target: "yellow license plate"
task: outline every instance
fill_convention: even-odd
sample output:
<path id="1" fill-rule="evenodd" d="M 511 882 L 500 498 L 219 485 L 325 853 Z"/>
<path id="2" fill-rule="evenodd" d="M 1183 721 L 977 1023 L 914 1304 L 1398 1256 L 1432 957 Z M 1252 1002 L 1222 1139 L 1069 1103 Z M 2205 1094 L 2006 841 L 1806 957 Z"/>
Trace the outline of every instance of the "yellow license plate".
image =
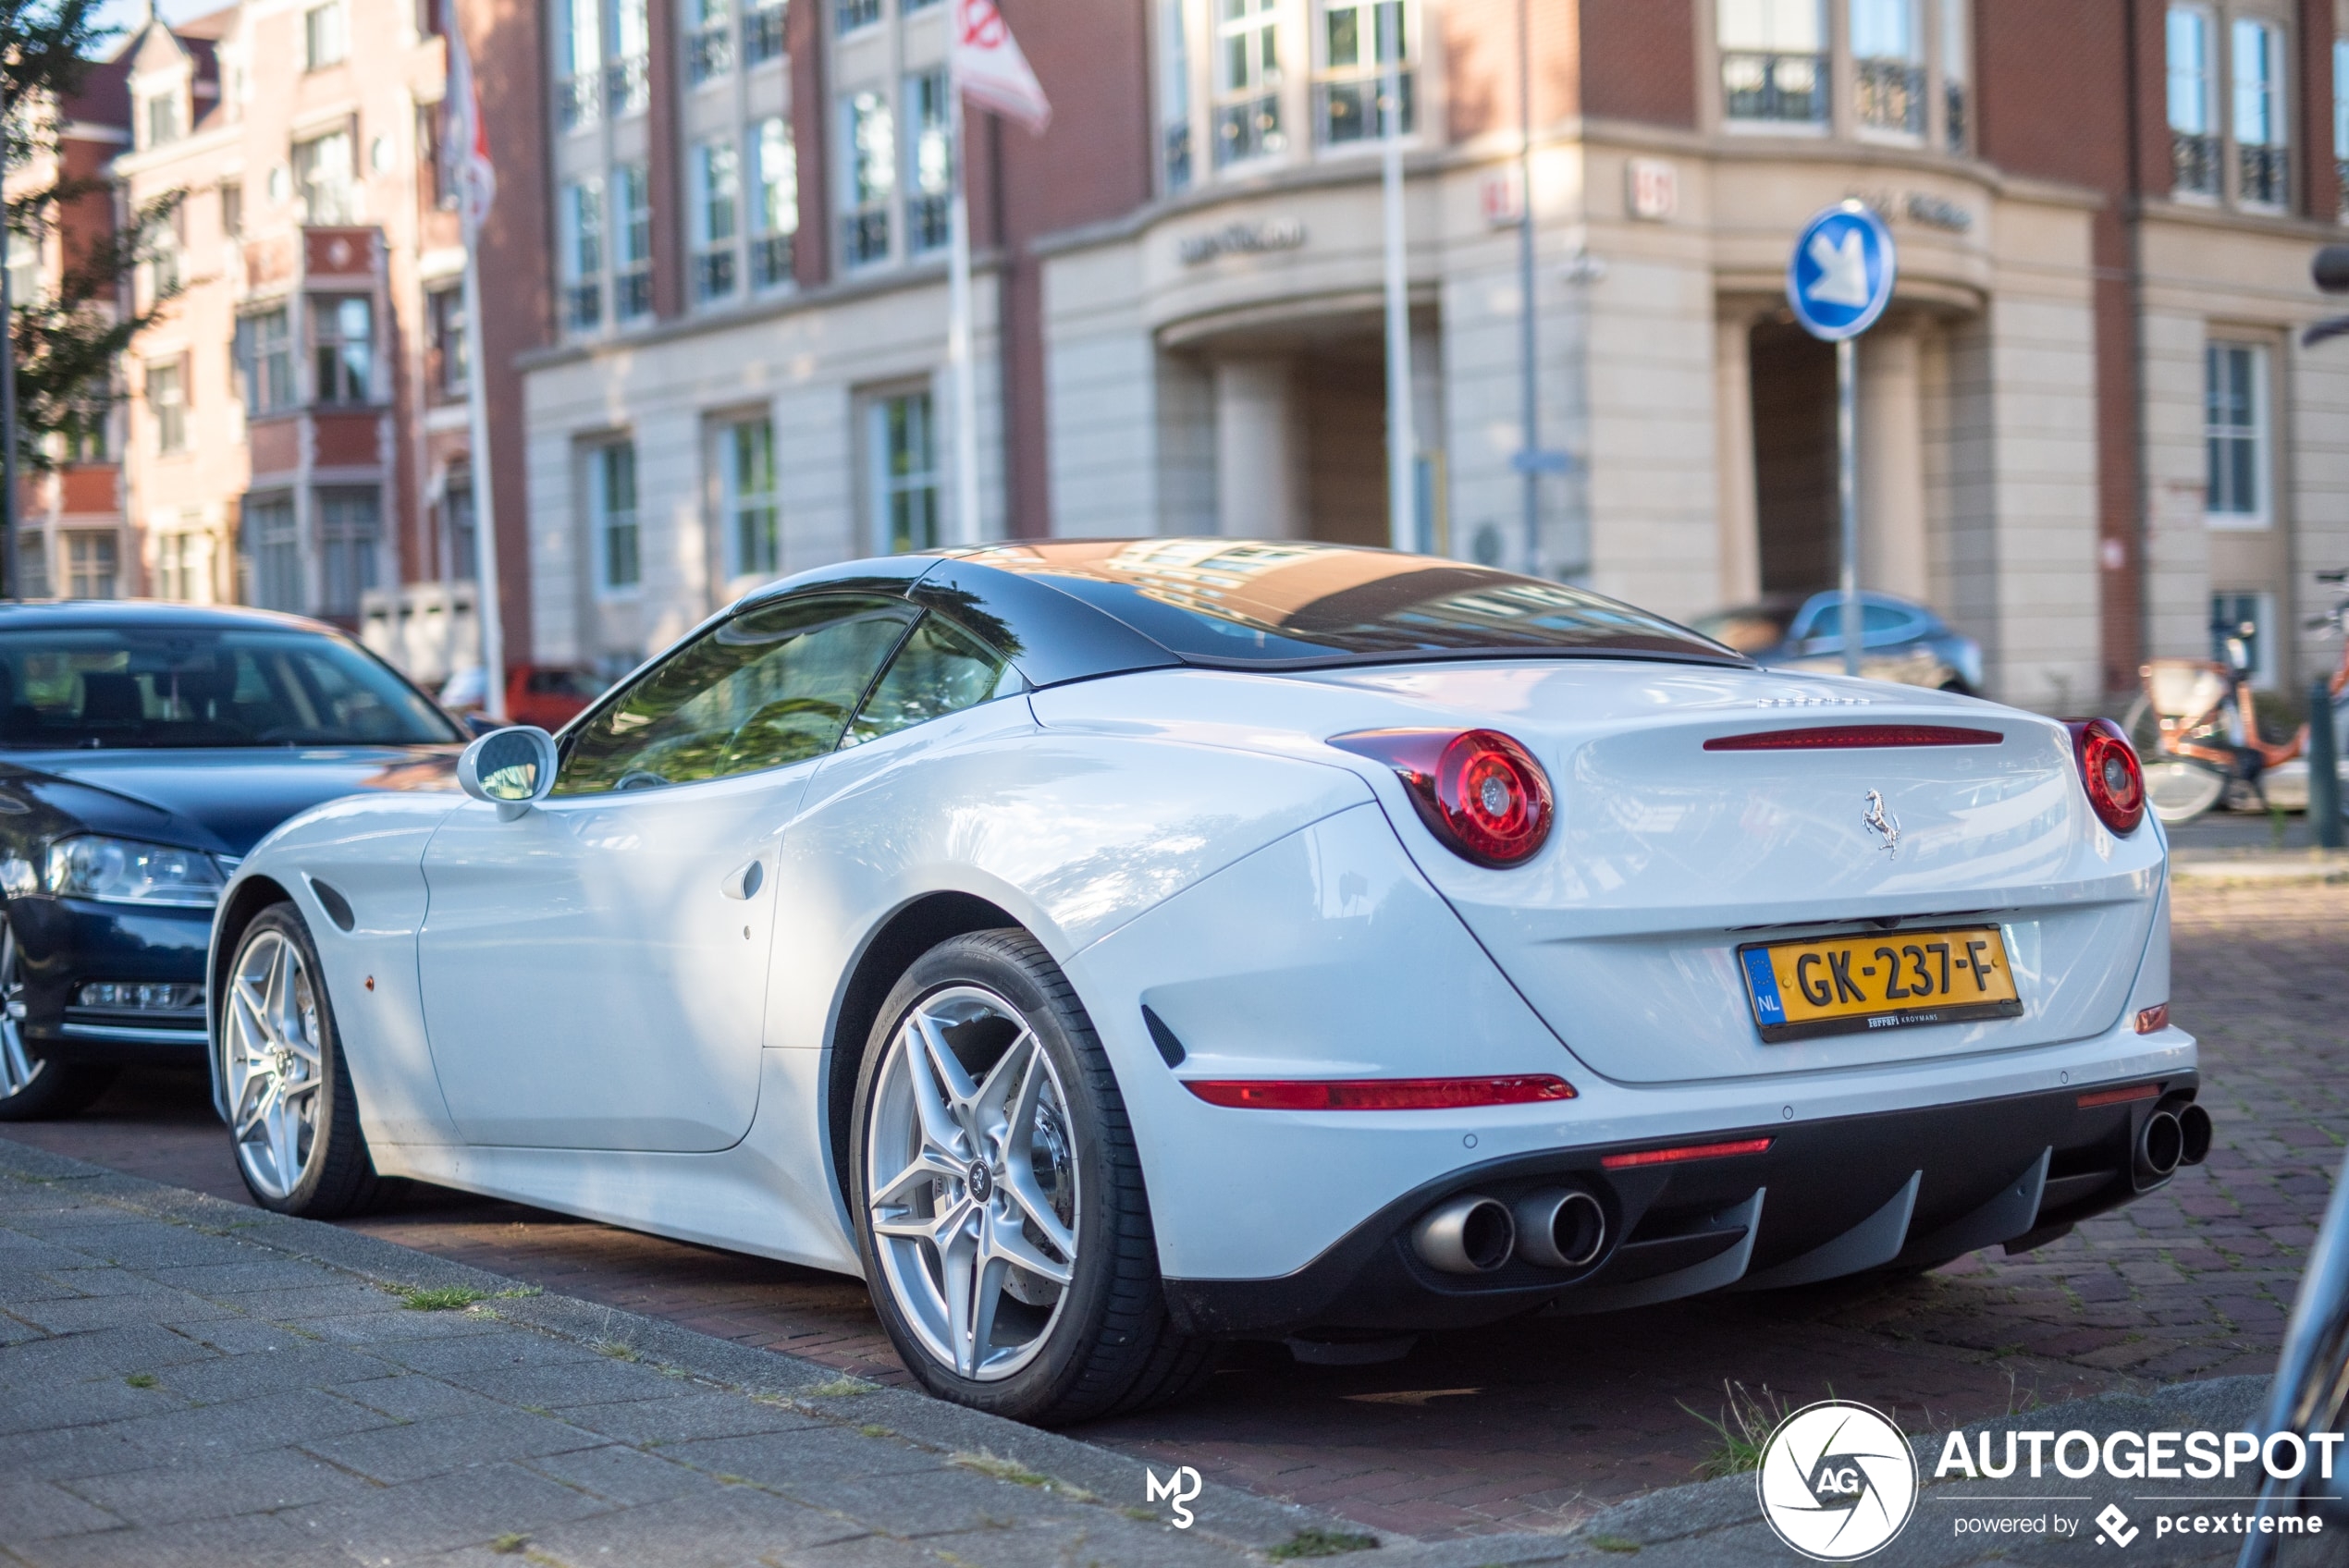
<path id="1" fill-rule="evenodd" d="M 2020 1015 L 2023 1011 L 1998 925 L 1930 930 L 1908 930 L 1741 947 L 1740 956 L 1756 1023 L 1764 1041 L 1774 1043 L 1821 1035 Z"/>

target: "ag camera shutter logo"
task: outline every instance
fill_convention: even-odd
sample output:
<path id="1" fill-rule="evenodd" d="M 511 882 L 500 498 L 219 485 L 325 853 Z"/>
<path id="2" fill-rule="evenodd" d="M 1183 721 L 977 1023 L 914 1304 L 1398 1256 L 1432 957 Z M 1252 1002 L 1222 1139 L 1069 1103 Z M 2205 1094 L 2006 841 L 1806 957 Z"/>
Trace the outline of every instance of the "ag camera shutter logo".
<path id="1" fill-rule="evenodd" d="M 1912 1513 L 1920 1483 L 1908 1439 L 1888 1417 L 1864 1405 L 1830 1400 L 1806 1406 L 1785 1418 L 1768 1439 L 1757 1475 L 1757 1492 L 1765 1518 L 1777 1537 L 1793 1550 L 1816 1562 L 1850 1562 L 1872 1555 L 1900 1534 Z"/>

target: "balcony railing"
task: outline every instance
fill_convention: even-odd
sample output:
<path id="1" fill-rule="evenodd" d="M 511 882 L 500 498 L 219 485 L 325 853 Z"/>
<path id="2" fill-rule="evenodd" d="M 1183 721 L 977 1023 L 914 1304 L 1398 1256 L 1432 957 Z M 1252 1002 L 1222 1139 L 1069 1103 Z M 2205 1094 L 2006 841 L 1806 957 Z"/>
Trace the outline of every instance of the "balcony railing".
<path id="1" fill-rule="evenodd" d="M 1192 170 L 1190 126 L 1187 120 L 1165 128 L 1163 151 L 1166 184 L 1169 190 L 1179 190 L 1187 188 L 1190 182 Z"/>
<path id="2" fill-rule="evenodd" d="M 1215 111 L 1215 163 L 1218 167 L 1285 151 L 1286 142 L 1280 117 L 1280 101 L 1277 92 L 1268 92 L 1241 101 L 1219 105 Z"/>
<path id="3" fill-rule="evenodd" d="M 1720 57 L 1725 116 L 1731 121 L 1823 124 L 1828 116 L 1827 58 L 1825 55 L 1727 52 Z"/>
<path id="4" fill-rule="evenodd" d="M 835 14 L 836 31 L 844 33 L 867 26 L 877 24 L 881 17 L 881 0 L 837 0 Z"/>
<path id="5" fill-rule="evenodd" d="M 843 249 L 847 264 L 854 266 L 886 260 L 890 247 L 890 229 L 889 214 L 886 208 L 873 208 L 848 214 L 843 220 Z"/>
<path id="6" fill-rule="evenodd" d="M 598 75 L 591 73 L 564 78 L 558 85 L 556 93 L 559 117 L 563 129 L 567 131 L 579 129 L 595 124 L 600 116 L 601 102 Z"/>
<path id="7" fill-rule="evenodd" d="M 2220 192 L 2220 145 L 2218 137 L 2212 135 L 2172 130 L 2173 188 L 2175 191 L 2215 196 Z"/>
<path id="8" fill-rule="evenodd" d="M 2334 168 L 2338 195 L 2338 209 L 2344 222 L 2349 222 L 2349 159 L 2335 159 Z"/>
<path id="9" fill-rule="evenodd" d="M 696 86 L 731 71 L 732 61 L 732 42 L 731 29 L 725 21 L 719 21 L 699 29 L 690 37 L 688 48 L 688 67 L 691 82 Z"/>
<path id="10" fill-rule="evenodd" d="M 646 263 L 616 276 L 614 281 L 615 302 L 614 318 L 621 322 L 631 321 L 649 313 L 652 308 L 652 282 L 650 265 Z"/>
<path id="11" fill-rule="evenodd" d="M 909 251 L 916 254 L 934 251 L 951 243 L 951 198 L 942 192 L 913 196 L 907 202 Z"/>
<path id="12" fill-rule="evenodd" d="M 737 271 L 735 252 L 731 248 L 699 253 L 694 259 L 694 273 L 696 299 L 705 302 L 732 296 L 735 290 Z"/>
<path id="13" fill-rule="evenodd" d="M 743 53 L 746 66 L 755 66 L 781 55 L 785 49 L 787 8 L 782 3 L 755 6 L 745 11 L 744 18 Z"/>
<path id="14" fill-rule="evenodd" d="M 793 237 L 788 233 L 753 238 L 749 247 L 753 288 L 763 289 L 785 285 L 794 280 Z"/>
<path id="15" fill-rule="evenodd" d="M 2238 199 L 2245 202 L 2278 207 L 2288 205 L 2289 153 L 2281 146 L 2244 144 L 2238 146 Z"/>
<path id="16" fill-rule="evenodd" d="M 646 55 L 633 55 L 610 62 L 605 68 L 606 101 L 609 111 L 614 117 L 624 117 L 644 112 L 649 104 L 649 82 Z"/>
<path id="17" fill-rule="evenodd" d="M 1378 74 L 1317 81 L 1314 92 L 1317 131 L 1321 143 L 1330 145 L 1380 140 L 1384 134 L 1386 76 Z M 1414 72 L 1407 68 L 1397 74 L 1396 134 L 1408 134 L 1415 127 Z"/>
<path id="18" fill-rule="evenodd" d="M 1948 146 L 1951 152 L 1963 153 L 1967 148 L 1969 127 L 1967 117 L 1968 107 L 1966 88 L 1962 83 L 1952 80 L 1945 82 L 1945 131 Z"/>
<path id="19" fill-rule="evenodd" d="M 602 318 L 602 289 L 599 282 L 588 281 L 567 286 L 563 292 L 565 322 L 572 331 L 591 330 L 600 325 Z"/>
<path id="20" fill-rule="evenodd" d="M 1922 137 L 1925 127 L 1925 73 L 1922 66 L 1905 60 L 1879 58 L 1855 61 L 1855 104 L 1862 126 Z"/>

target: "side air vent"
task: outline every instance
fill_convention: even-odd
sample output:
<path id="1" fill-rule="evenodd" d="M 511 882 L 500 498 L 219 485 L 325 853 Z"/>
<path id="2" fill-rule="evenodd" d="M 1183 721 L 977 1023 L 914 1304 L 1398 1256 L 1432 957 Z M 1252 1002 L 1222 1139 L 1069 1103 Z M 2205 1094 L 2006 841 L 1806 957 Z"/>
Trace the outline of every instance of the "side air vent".
<path id="1" fill-rule="evenodd" d="M 310 886 L 329 920 L 341 931 L 349 933 L 354 930 L 356 922 L 355 912 L 346 897 L 330 884 L 314 876 L 309 878 Z"/>

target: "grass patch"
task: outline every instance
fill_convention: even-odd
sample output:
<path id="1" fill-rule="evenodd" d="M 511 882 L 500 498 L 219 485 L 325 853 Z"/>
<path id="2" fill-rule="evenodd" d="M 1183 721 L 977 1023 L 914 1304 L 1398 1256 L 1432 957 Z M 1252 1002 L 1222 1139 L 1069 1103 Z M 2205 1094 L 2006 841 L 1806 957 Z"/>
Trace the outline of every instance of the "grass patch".
<path id="1" fill-rule="evenodd" d="M 1709 1479 L 1757 1471 L 1770 1434 L 1791 1412 L 1791 1407 L 1764 1386 L 1759 1398 L 1740 1383 L 1724 1381 L 1727 1402 L 1718 1419 L 1707 1417 L 1682 1403 L 1681 1408 L 1713 1431 L 1716 1440 L 1695 1469 L 1700 1476 Z"/>
<path id="2" fill-rule="evenodd" d="M 632 1347 L 616 1341 L 600 1341 L 594 1347 L 599 1354 L 613 1359 L 633 1363 L 640 1359 L 639 1354 Z"/>
<path id="3" fill-rule="evenodd" d="M 866 1424 L 858 1427 L 860 1434 L 868 1438 L 884 1438 L 892 1437 L 896 1435 L 892 1429 L 879 1424 Z"/>
<path id="4" fill-rule="evenodd" d="M 393 1287 L 393 1293 L 400 1297 L 406 1309 L 427 1312 L 462 1310 L 491 1297 L 491 1292 L 465 1286 L 446 1286 L 442 1287 Z"/>
<path id="5" fill-rule="evenodd" d="M 1637 1554 L 1641 1550 L 1640 1545 L 1625 1537 L 1605 1534 L 1584 1537 L 1586 1543 L 1601 1552 L 1626 1554 Z"/>
<path id="6" fill-rule="evenodd" d="M 803 1390 L 806 1397 L 832 1398 L 855 1397 L 878 1391 L 879 1386 L 853 1377 L 842 1376 Z"/>
<path id="7" fill-rule="evenodd" d="M 1373 1535 L 1308 1527 L 1298 1531 L 1288 1541 L 1271 1548 L 1265 1554 L 1273 1560 L 1294 1560 L 1329 1557 L 1375 1549 L 1379 1546 L 1378 1538 Z"/>
<path id="8" fill-rule="evenodd" d="M 977 1452 L 958 1452 L 952 1456 L 953 1463 L 997 1479 L 1029 1487 L 1043 1487 L 1050 1484 L 1050 1477 L 1028 1469 L 1015 1461 L 981 1451 Z"/>
<path id="9" fill-rule="evenodd" d="M 137 1389 L 151 1389 L 157 1386 L 158 1380 L 154 1374 L 144 1372 L 136 1372 L 127 1376 L 124 1380 L 130 1387 Z"/>
<path id="10" fill-rule="evenodd" d="M 489 1544 L 489 1550 L 495 1553 L 505 1555 L 521 1553 L 527 1547 L 530 1538 L 526 1534 L 508 1533 L 495 1537 Z"/>

